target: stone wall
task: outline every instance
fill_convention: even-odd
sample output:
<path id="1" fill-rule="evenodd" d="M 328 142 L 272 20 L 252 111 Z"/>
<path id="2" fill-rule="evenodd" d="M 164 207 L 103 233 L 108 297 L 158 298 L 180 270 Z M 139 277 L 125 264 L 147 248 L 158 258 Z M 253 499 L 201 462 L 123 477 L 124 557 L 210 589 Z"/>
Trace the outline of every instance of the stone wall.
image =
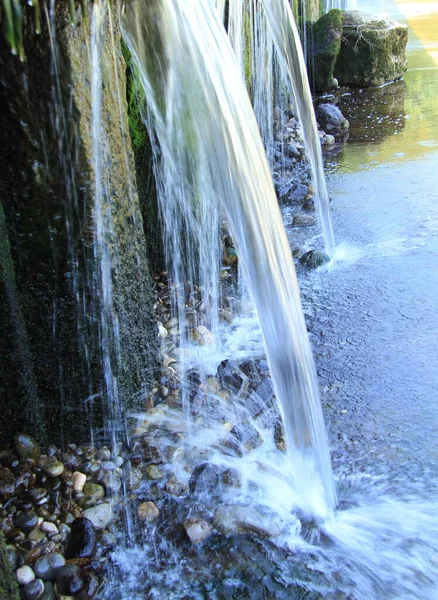
<path id="1" fill-rule="evenodd" d="M 32 18 L 24 21 L 25 63 L 10 53 L 4 37 L 0 34 L 0 101 L 3 108 L 0 115 L 3 144 L 0 150 L 0 225 L 4 233 L 1 246 L 0 297 L 2 324 L 0 331 L 0 407 L 3 416 L 0 426 L 0 445 L 7 444 L 15 430 L 27 429 L 42 442 L 76 442 L 88 437 L 90 425 L 102 428 L 105 400 L 104 374 L 102 367 L 102 328 L 100 294 L 99 260 L 94 233 L 94 180 L 92 167 L 90 37 L 91 13 L 86 22 L 72 29 L 66 3 L 58 3 L 52 19 L 55 42 L 52 46 L 44 18 L 41 36 L 36 36 Z M 125 67 L 120 47 L 120 32 L 117 19 L 118 2 L 113 2 L 112 25 L 108 24 L 103 51 L 103 137 L 107 146 L 104 165 L 106 184 L 103 210 L 111 218 L 112 230 L 106 241 L 112 262 L 113 311 L 109 317 L 116 319 L 119 348 L 111 348 L 112 372 L 117 380 L 122 406 L 135 407 L 153 380 L 156 343 L 152 310 L 154 294 L 148 267 L 143 221 L 136 187 L 134 163 L 127 123 Z"/>

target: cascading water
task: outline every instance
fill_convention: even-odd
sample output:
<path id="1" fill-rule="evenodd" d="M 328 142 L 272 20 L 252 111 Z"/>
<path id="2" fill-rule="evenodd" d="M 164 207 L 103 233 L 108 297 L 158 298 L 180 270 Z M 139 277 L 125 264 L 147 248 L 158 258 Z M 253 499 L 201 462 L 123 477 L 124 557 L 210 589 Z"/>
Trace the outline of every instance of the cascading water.
<path id="1" fill-rule="evenodd" d="M 325 12 L 327 12 L 332 9 L 349 10 L 353 10 L 357 9 L 357 0 L 325 0 L 324 4 Z"/>
<path id="2" fill-rule="evenodd" d="M 329 199 L 324 176 L 321 150 L 303 52 L 299 35 L 289 3 L 285 0 L 252 0 L 248 5 L 240 0 L 230 2 L 227 26 L 231 41 L 244 77 L 248 78 L 243 52 L 247 42 L 246 37 L 250 36 L 252 57 L 251 74 L 251 87 L 254 110 L 272 169 L 275 134 L 274 112 L 278 106 L 283 112 L 294 103 L 302 129 L 302 134 L 314 184 L 317 208 L 326 252 L 331 256 L 335 245 L 330 213 Z"/>
<path id="3" fill-rule="evenodd" d="M 184 295 L 183 287 L 193 274 L 207 272 L 202 276 L 208 293 L 218 287 L 217 244 L 219 229 L 218 209 L 222 209 L 238 247 L 240 263 L 257 309 L 272 377 L 285 428 L 290 459 L 290 473 L 299 498 L 296 505 L 309 516 L 328 517 L 335 507 L 336 498 L 313 361 L 301 307 L 296 277 L 261 140 L 245 88 L 224 30 L 209 3 L 193 4 L 186 0 L 158 0 L 147 5 L 135 1 L 126 8 L 125 33 L 132 51 L 137 60 L 150 111 L 151 137 L 156 140 L 157 173 L 161 183 L 161 203 L 170 249 L 178 249 L 180 233 L 187 239 L 194 233 L 200 244 L 194 267 L 184 265 L 193 255 L 172 256 L 175 283 Z M 178 300 L 181 332 L 184 327 L 184 307 L 182 296 Z"/>

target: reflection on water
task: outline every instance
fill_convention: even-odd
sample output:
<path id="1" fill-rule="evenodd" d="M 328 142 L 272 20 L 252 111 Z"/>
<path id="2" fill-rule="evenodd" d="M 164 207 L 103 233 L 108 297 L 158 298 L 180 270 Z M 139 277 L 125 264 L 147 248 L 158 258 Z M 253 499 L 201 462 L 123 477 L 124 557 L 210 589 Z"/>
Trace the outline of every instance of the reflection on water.
<path id="1" fill-rule="evenodd" d="M 386 12 L 394 19 L 409 25 L 408 59 L 408 70 L 403 81 L 375 89 L 348 91 L 340 96 L 338 105 L 350 122 L 350 138 L 345 156 L 345 146 L 337 146 L 327 157 L 328 166 L 332 168 L 334 155 L 338 154 L 336 168 L 339 172 L 353 172 L 389 162 L 406 162 L 418 159 L 438 149 L 438 45 L 438 3 L 434 1 L 412 2 L 376 1 L 372 0 L 359 8 L 373 12 Z"/>

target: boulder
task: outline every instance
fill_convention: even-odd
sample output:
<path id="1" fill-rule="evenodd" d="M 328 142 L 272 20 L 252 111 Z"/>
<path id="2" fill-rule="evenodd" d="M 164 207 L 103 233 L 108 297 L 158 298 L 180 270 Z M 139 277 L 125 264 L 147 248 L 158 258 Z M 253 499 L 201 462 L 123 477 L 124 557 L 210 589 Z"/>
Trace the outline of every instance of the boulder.
<path id="1" fill-rule="evenodd" d="M 356 87 L 367 87 L 378 86 L 401 78 L 407 69 L 406 47 L 408 36 L 408 26 L 393 22 L 389 17 L 358 11 L 347 11 L 342 14 L 342 44 L 334 70 L 334 74 L 340 85 L 346 85 Z"/>
<path id="2" fill-rule="evenodd" d="M 318 105 L 316 112 L 317 121 L 324 130 L 326 132 L 331 135 L 337 137 L 342 136 L 349 130 L 349 122 L 343 115 L 339 108 L 333 104 L 324 103 Z"/>
<path id="3" fill-rule="evenodd" d="M 338 9 L 332 9 L 320 18 L 313 26 L 312 63 L 312 69 L 310 75 L 312 86 L 315 91 L 324 91 L 333 87 L 334 70 L 336 61 L 341 48 L 342 26 L 342 12 Z"/>

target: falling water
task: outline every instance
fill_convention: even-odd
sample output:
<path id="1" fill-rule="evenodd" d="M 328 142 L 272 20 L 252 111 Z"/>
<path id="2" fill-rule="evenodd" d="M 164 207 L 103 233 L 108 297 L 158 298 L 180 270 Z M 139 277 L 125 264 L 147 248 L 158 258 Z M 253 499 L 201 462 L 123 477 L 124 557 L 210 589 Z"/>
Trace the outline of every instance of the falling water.
<path id="1" fill-rule="evenodd" d="M 202 277 L 207 290 L 218 289 L 218 254 L 219 206 L 223 211 L 238 247 L 239 259 L 257 309 L 277 398 L 284 422 L 290 458 L 290 474 L 300 495 L 299 506 L 306 514 L 323 518 L 330 515 L 337 503 L 313 360 L 302 311 L 295 272 L 261 139 L 244 84 L 224 30 L 214 9 L 207 3 L 193 3 L 189 0 L 157 0 L 149 3 L 133 2 L 128 6 L 125 21 L 125 35 L 138 64 L 150 111 L 151 137 L 156 145 L 157 174 L 161 183 L 160 193 L 168 246 L 173 249 L 191 250 L 188 241 L 194 236 L 197 253 L 174 255 L 173 277 L 180 288 L 194 274 Z M 193 256 L 197 263 L 187 264 Z"/>
<path id="2" fill-rule="evenodd" d="M 353 10 L 357 9 L 357 0 L 325 0 L 324 6 L 326 12 L 332 9 L 349 10 Z"/>
<path id="3" fill-rule="evenodd" d="M 230 2 L 228 29 L 231 42 L 243 74 L 246 75 L 243 54 L 245 42 L 245 11 L 249 11 L 251 28 L 251 48 L 252 52 L 251 87 L 254 109 L 267 153 L 272 167 L 272 150 L 274 146 L 274 116 L 275 108 L 288 109 L 292 104 L 296 106 L 298 116 L 302 129 L 302 134 L 311 170 L 315 190 L 316 204 L 326 252 L 331 256 L 335 245 L 330 213 L 329 199 L 324 176 L 321 150 L 303 51 L 299 35 L 289 3 L 285 0 L 254 0 L 247 6 L 239 0 Z"/>

